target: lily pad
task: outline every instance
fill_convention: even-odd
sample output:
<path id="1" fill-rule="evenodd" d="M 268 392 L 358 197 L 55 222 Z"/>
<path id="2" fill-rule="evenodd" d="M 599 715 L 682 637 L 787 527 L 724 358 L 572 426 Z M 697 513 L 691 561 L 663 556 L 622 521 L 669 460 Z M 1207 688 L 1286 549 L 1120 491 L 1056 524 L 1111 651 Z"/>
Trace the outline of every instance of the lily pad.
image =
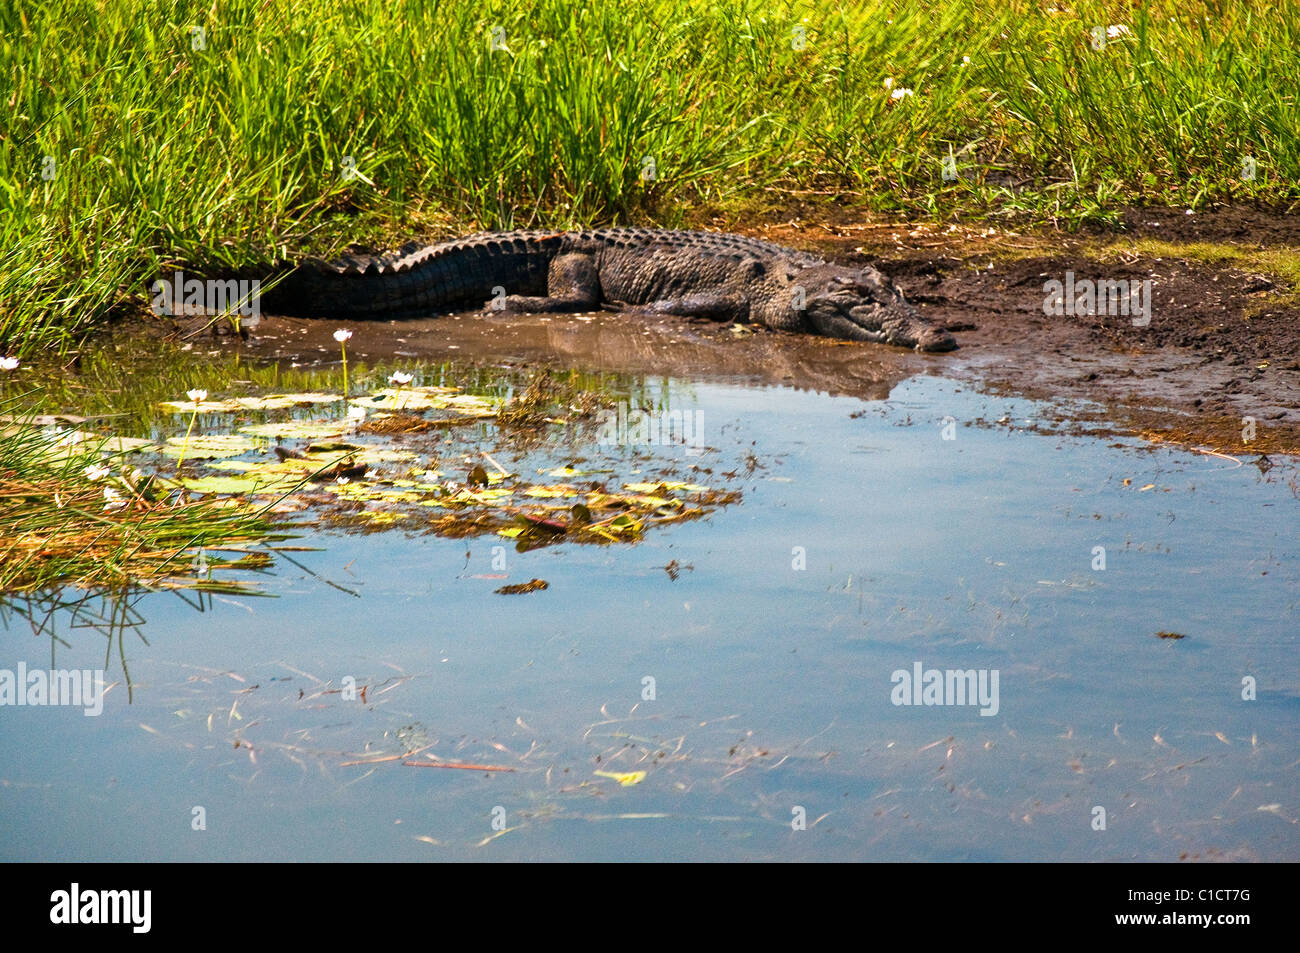
<path id="1" fill-rule="evenodd" d="M 187 442 L 183 436 L 171 436 L 162 450 L 163 454 L 170 457 L 181 457 L 183 452 L 185 459 L 221 458 L 237 456 L 255 449 L 256 444 L 248 438 L 237 434 L 216 434 L 214 435 L 192 435 Z"/>
<path id="2" fill-rule="evenodd" d="M 223 476 L 214 475 L 180 480 L 187 489 L 195 492 L 228 495 L 243 495 L 259 492 L 265 492 L 271 489 L 266 479 L 246 475 L 236 476 Z"/>
<path id="3" fill-rule="evenodd" d="M 200 402 L 190 401 L 162 401 L 159 406 L 179 414 L 188 414 L 196 411 L 201 414 L 208 413 L 229 413 L 243 409 L 236 400 L 205 400 Z"/>
<path id="4" fill-rule="evenodd" d="M 642 532 L 643 524 L 638 520 L 626 514 L 622 514 L 617 518 L 598 527 L 592 526 L 593 530 L 602 530 L 619 535 L 636 535 Z"/>
<path id="5" fill-rule="evenodd" d="M 491 505 L 502 501 L 512 496 L 512 491 L 508 489 L 482 487 L 480 488 L 464 488 L 457 494 L 456 499 L 462 499 L 483 505 Z"/>
<path id="6" fill-rule="evenodd" d="M 462 416 L 479 417 L 495 416 L 500 406 L 500 399 L 452 392 L 448 388 L 428 387 L 384 388 L 366 397 L 352 399 L 351 404 L 371 410 L 394 410 L 407 412 L 437 409 L 450 410 Z"/>
<path id="7" fill-rule="evenodd" d="M 110 436 L 83 430 L 56 430 L 47 428 L 42 434 L 51 441 L 45 452 L 54 457 L 74 455 L 89 450 L 97 450 L 107 454 L 120 454 L 159 450 L 158 445 L 152 441 L 141 438 Z"/>
<path id="8" fill-rule="evenodd" d="M 374 510 L 364 510 L 354 514 L 350 514 L 351 518 L 363 520 L 372 524 L 379 526 L 391 525 L 400 521 L 412 518 L 412 514 L 398 511 Z"/>
<path id="9" fill-rule="evenodd" d="M 390 448 L 371 447 L 365 449 L 356 456 L 358 460 L 369 463 L 402 462 L 408 462 L 417 458 L 417 454 L 409 450 Z"/>
<path id="10" fill-rule="evenodd" d="M 336 482 L 325 484 L 322 488 L 343 497 L 354 500 L 377 501 L 389 503 L 413 503 L 421 501 L 421 495 L 410 490 L 379 487 L 369 483 L 354 481 L 345 483 Z"/>
<path id="11" fill-rule="evenodd" d="M 351 430 L 357 422 L 350 420 L 320 421 L 289 421 L 251 425 L 239 428 L 240 432 L 262 437 L 312 439 L 340 436 Z"/>
<path id="12" fill-rule="evenodd" d="M 674 481 L 664 481 L 657 483 L 646 483 L 624 484 L 624 488 L 639 493 L 654 493 L 660 490 L 692 492 L 709 492 L 708 487 L 690 483 Z"/>
<path id="13" fill-rule="evenodd" d="M 235 398 L 229 402 L 235 404 L 240 408 L 248 410 L 267 410 L 286 409 L 299 406 L 337 402 L 343 399 L 342 395 L 316 392 L 291 394 L 274 394 L 257 397 L 245 397 Z"/>
<path id="14" fill-rule="evenodd" d="M 582 492 L 571 486 L 533 486 L 524 491 L 524 495 L 537 498 L 557 498 L 581 495 Z"/>
<path id="15" fill-rule="evenodd" d="M 637 495 L 625 498 L 642 507 L 656 508 L 672 506 L 682 506 L 681 501 L 673 498 L 668 498 L 649 495 Z"/>
<path id="16" fill-rule="evenodd" d="M 140 452 L 151 452 L 159 449 L 157 444 L 152 441 L 142 438 L 138 438 L 118 436 L 111 436 L 103 446 L 103 450 L 110 453 L 118 454 Z"/>
<path id="17" fill-rule="evenodd" d="M 395 389 L 385 389 L 363 398 L 354 398 L 349 402 L 354 406 L 375 410 L 392 410 L 411 411 L 426 410 L 441 406 L 444 399 L 441 395 L 430 395 L 411 388 L 402 388 L 400 393 Z"/>
<path id="18" fill-rule="evenodd" d="M 446 408 L 455 410 L 463 414 L 472 414 L 482 416 L 493 416 L 499 411 L 501 404 L 500 399 L 477 395 L 463 394 L 448 396 L 442 406 Z"/>

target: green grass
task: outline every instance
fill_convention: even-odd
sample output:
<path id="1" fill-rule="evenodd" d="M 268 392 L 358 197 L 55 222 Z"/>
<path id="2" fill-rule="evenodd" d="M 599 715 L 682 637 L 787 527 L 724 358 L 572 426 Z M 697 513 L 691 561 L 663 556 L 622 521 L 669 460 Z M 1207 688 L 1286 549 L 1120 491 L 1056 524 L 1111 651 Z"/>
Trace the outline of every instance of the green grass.
<path id="1" fill-rule="evenodd" d="M 0 352 L 23 356 L 67 348 L 114 313 L 141 312 L 151 279 L 174 266 L 215 275 L 295 256 L 479 228 L 640 221 L 702 223 L 715 213 L 763 215 L 800 200 L 849 202 L 871 211 L 938 217 L 981 213 L 1068 223 L 1108 219 L 1123 202 L 1195 205 L 1222 198 L 1284 203 L 1300 197 L 1300 19 L 1294 2 L 1084 3 L 1056 13 L 1053 1 L 977 0 L 822 3 L 668 0 L 594 3 L 364 0 L 37 2 L 0 0 Z M 1089 30 L 1124 23 L 1131 32 L 1093 50 Z M 951 156 L 960 178 L 944 181 L 943 157 Z M 1245 158 L 1256 160 L 1254 179 L 1242 178 Z M 493 27 L 501 28 L 504 49 L 491 49 Z M 893 100 L 883 81 L 913 94 Z"/>

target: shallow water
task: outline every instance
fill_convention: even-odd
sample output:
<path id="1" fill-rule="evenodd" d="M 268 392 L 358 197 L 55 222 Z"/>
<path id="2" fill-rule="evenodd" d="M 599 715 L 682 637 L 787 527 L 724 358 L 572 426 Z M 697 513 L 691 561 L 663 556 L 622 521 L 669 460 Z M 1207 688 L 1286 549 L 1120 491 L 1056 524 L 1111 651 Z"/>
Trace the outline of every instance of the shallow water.
<path id="1" fill-rule="evenodd" d="M 1050 416 L 1042 404 L 985 395 L 939 377 L 911 377 L 881 401 L 678 379 L 666 383 L 670 406 L 702 414 L 704 450 L 652 446 L 652 458 L 735 473 L 745 499 L 702 520 L 660 528 L 633 546 L 556 546 L 521 553 L 494 537 L 458 540 L 403 534 L 315 533 L 261 578 L 269 598 L 151 594 L 131 601 L 142 623 L 113 637 L 59 620 L 57 643 L 10 615 L 0 665 L 106 668 L 112 687 L 97 718 L 71 708 L 0 708 L 0 856 L 8 860 L 380 860 L 384 859 L 1053 860 L 1298 859 L 1296 772 L 1300 695 L 1295 658 L 1300 569 L 1297 469 L 1290 463 L 1266 471 L 1213 456 L 1108 439 L 1027 432 L 1025 422 Z M 997 673 L 996 713 L 971 705 L 894 705 L 892 676 L 921 668 Z M 407 759 L 512 767 L 512 772 L 428 769 L 380 759 L 411 751 Z M 505 581 L 548 580 L 542 593 L 495 595 Z M 364 702 L 338 693 L 348 675 L 367 688 Z M 597 771 L 647 773 L 626 787 Z M 1245 677 L 1256 680 L 1256 699 L 1242 700 Z M 626 459 L 647 447 L 611 448 Z"/>

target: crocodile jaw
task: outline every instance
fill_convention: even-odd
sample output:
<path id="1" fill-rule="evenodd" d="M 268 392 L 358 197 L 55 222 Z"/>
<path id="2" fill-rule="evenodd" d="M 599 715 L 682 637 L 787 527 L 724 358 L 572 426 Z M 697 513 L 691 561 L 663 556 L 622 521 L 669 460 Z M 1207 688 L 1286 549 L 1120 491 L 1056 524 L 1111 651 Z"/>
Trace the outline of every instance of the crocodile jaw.
<path id="1" fill-rule="evenodd" d="M 895 300 L 882 304 L 855 296 L 846 298 L 842 293 L 811 302 L 807 314 L 807 322 L 810 330 L 825 336 L 851 340 L 868 341 L 913 349 L 919 352 L 937 353 L 955 350 L 958 345 L 953 335 L 923 319 L 905 301 Z"/>
<path id="2" fill-rule="evenodd" d="M 877 323 L 884 342 L 895 346 L 908 347 L 920 352 L 936 353 L 954 350 L 959 346 L 953 335 L 944 329 L 936 327 L 920 317 L 907 305 L 886 308 L 889 314 Z M 877 307 L 870 307 L 871 312 L 878 311 Z"/>

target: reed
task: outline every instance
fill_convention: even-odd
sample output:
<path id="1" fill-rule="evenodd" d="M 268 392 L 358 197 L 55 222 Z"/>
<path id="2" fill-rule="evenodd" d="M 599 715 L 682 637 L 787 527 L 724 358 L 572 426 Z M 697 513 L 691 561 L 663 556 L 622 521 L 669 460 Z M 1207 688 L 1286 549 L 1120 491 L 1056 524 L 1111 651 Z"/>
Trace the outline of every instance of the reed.
<path id="1" fill-rule="evenodd" d="M 224 589 L 228 584 L 191 570 L 191 562 L 201 549 L 242 548 L 287 538 L 283 528 L 273 525 L 260 509 L 213 498 L 193 500 L 170 488 L 166 482 L 139 472 L 109 451 L 107 440 L 79 438 L 77 431 L 38 427 L 22 421 L 0 424 L 0 593 L 51 590 L 55 588 L 160 585 Z M 269 553 L 252 551 L 224 563 L 226 567 L 253 568 L 270 563 Z M 0 403 L 0 410 L 9 411 L 18 401 L 13 398 Z M 217 557 L 208 556 L 209 569 Z"/>

